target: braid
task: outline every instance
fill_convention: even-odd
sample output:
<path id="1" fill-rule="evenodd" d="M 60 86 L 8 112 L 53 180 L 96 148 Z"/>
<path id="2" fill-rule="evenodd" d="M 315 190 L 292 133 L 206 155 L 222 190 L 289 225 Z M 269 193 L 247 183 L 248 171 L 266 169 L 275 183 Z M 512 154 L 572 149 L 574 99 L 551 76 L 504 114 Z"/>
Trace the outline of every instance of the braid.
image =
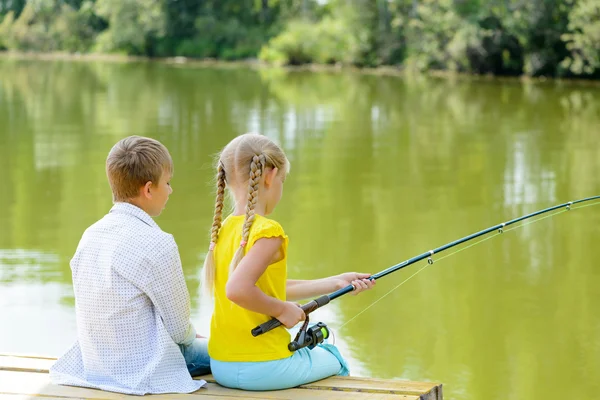
<path id="1" fill-rule="evenodd" d="M 219 161 L 217 169 L 217 189 L 215 205 L 215 209 L 211 231 L 211 240 L 208 253 L 207 253 L 204 265 L 204 283 L 205 289 L 208 289 L 211 293 L 214 284 L 215 276 L 215 268 L 214 255 L 213 251 L 218 239 L 218 237 L 222 222 L 222 214 L 226 181 L 226 176 L 223 164 Z"/>
<path id="2" fill-rule="evenodd" d="M 217 190 L 213 223 L 211 231 L 211 242 L 216 244 L 218 237 L 219 231 L 221 227 L 222 219 L 222 214 L 224 197 L 225 187 L 225 171 L 221 162 L 219 162 L 217 173 Z"/>
<path id="3" fill-rule="evenodd" d="M 248 239 L 250 230 L 255 218 L 255 214 L 254 209 L 258 199 L 259 182 L 262 175 L 265 162 L 265 158 L 262 154 L 261 156 L 254 156 L 251 164 L 250 175 L 248 190 L 248 199 L 246 207 L 246 215 L 242 233 L 242 242 L 244 246 Z"/>
<path id="4" fill-rule="evenodd" d="M 230 273 L 235 269 L 243 257 L 245 247 L 249 238 L 250 230 L 255 219 L 255 207 L 258 200 L 259 184 L 266 162 L 265 154 L 253 156 L 250 167 L 248 186 L 248 196 L 246 208 L 246 212 L 244 224 L 242 230 L 242 237 L 240 246 L 236 252 L 230 265 Z"/>

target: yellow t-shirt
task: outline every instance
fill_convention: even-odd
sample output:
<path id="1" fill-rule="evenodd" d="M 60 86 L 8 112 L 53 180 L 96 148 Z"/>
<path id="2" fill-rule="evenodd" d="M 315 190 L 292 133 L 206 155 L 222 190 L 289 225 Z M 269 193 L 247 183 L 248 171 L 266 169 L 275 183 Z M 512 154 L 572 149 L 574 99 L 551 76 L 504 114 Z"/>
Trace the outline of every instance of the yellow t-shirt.
<path id="1" fill-rule="evenodd" d="M 267 361 L 287 358 L 293 354 L 286 348 L 291 339 L 287 329 L 281 326 L 265 334 L 255 337 L 250 333 L 253 328 L 271 319 L 270 316 L 253 312 L 239 306 L 227 299 L 225 289 L 229 273 L 229 265 L 236 251 L 240 245 L 242 228 L 244 223 L 244 215 L 238 216 L 229 215 L 223 222 L 214 251 L 215 263 L 214 310 L 211 321 L 210 337 L 208 347 L 210 357 L 216 360 L 232 362 Z M 265 294 L 284 301 L 286 300 L 287 260 L 288 238 L 280 224 L 275 221 L 256 214 L 245 250 L 246 254 L 259 238 L 280 237 L 284 239 L 282 246 L 283 259 L 273 264 L 269 265 L 256 284 Z"/>

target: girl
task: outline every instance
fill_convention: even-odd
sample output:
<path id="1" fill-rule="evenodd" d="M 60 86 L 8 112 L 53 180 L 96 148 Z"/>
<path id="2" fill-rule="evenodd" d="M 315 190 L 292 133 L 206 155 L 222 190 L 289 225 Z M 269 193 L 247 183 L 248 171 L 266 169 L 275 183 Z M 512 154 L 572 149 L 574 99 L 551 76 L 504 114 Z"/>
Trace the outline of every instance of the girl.
<path id="1" fill-rule="evenodd" d="M 335 375 L 349 375 L 347 365 L 335 346 L 327 344 L 320 345 L 311 350 L 304 348 L 292 353 L 286 347 L 291 340 L 289 332 L 282 326 L 256 338 L 251 335 L 252 328 L 274 317 L 289 329 L 306 318 L 304 312 L 294 301 L 326 294 L 351 284 L 356 288 L 354 294 L 372 287 L 375 283 L 368 279 L 369 274 L 348 273 L 312 281 L 288 280 L 286 267 L 288 238 L 280 224 L 267 218 L 281 199 L 284 181 L 289 170 L 289 162 L 281 149 L 266 137 L 256 134 L 246 134 L 233 139 L 221 152 L 217 166 L 217 195 L 209 249 L 204 265 L 205 283 L 214 296 L 215 304 L 211 322 L 209 349 L 212 373 L 218 383 L 224 386 L 247 390 L 275 390 L 293 387 Z M 234 213 L 222 221 L 224 192 L 227 186 L 235 202 Z"/>

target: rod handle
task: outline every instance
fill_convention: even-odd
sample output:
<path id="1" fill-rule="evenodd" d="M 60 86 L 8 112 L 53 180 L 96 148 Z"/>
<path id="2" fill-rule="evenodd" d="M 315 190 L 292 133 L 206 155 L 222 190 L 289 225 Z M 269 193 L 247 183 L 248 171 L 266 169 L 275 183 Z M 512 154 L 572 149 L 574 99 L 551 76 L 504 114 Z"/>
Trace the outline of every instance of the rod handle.
<path id="1" fill-rule="evenodd" d="M 251 330 L 251 334 L 255 337 L 261 335 L 270 331 L 282 325 L 280 321 L 273 317 L 272 319 L 256 327 Z M 324 295 L 307 303 L 301 306 L 306 315 L 307 315 L 319 308 L 329 303 L 330 299 L 328 295 Z"/>
<path id="2" fill-rule="evenodd" d="M 282 325 L 282 323 L 278 320 L 276 318 L 272 318 L 272 319 L 254 328 L 251 332 L 254 337 L 258 336 L 267 332 L 273 329 Z"/>

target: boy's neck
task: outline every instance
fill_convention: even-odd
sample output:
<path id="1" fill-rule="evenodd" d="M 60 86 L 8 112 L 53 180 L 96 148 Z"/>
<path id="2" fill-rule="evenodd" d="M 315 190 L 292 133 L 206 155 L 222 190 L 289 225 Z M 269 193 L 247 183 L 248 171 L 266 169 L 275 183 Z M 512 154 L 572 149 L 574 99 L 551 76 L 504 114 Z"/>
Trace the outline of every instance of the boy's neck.
<path id="1" fill-rule="evenodd" d="M 140 199 L 138 198 L 135 198 L 131 199 L 120 201 L 121 202 L 130 204 L 135 206 L 139 208 L 148 214 L 152 217 L 152 216 L 147 208 L 147 207 L 144 206 L 144 202 Z"/>

